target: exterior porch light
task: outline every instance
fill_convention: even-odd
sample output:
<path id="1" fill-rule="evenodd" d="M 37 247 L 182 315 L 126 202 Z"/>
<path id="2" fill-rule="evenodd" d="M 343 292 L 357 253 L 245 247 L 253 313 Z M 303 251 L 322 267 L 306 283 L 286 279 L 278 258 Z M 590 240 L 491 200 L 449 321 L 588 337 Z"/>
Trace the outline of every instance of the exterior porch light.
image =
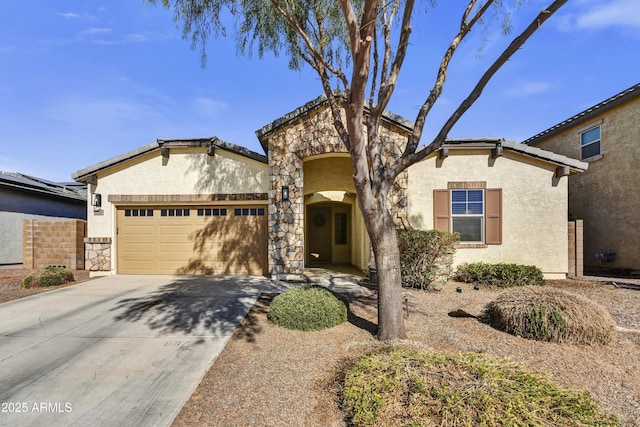
<path id="1" fill-rule="evenodd" d="M 93 206 L 94 210 L 99 210 L 101 207 L 101 194 L 97 193 L 93 193 L 91 196 L 91 205 Z"/>
<path id="2" fill-rule="evenodd" d="M 289 187 L 287 186 L 282 186 L 282 200 L 284 201 L 288 201 L 289 199 Z"/>

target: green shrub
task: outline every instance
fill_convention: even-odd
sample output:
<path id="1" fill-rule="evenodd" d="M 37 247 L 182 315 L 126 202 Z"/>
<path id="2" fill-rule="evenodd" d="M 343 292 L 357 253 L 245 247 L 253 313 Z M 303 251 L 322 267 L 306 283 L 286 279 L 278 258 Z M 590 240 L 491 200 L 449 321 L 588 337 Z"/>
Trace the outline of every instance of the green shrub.
<path id="1" fill-rule="evenodd" d="M 599 412 L 597 404 L 587 392 L 575 391 L 556 385 L 548 374 L 529 371 L 505 359 L 498 360 L 478 353 L 445 354 L 435 353 L 406 346 L 390 346 L 381 348 L 360 358 L 346 374 L 342 394 L 342 404 L 353 426 L 597 426 L 620 426 L 619 420 Z"/>
<path id="2" fill-rule="evenodd" d="M 402 281 L 402 286 L 430 290 L 434 289 L 437 282 L 443 283 L 450 279 L 452 269 L 453 257 L 456 245 L 459 241 L 459 233 L 450 233 L 433 230 L 415 230 L 411 231 L 404 231 L 399 233 L 399 244 Z"/>
<path id="3" fill-rule="evenodd" d="M 502 263 L 493 264 L 478 262 L 480 263 L 469 263 L 461 264 L 457 269 L 454 275 L 455 280 L 468 283 L 476 283 L 492 287 L 499 287 L 504 288 L 508 287 L 534 285 L 542 286 L 546 284 L 541 270 L 536 266 Z"/>
<path id="4" fill-rule="evenodd" d="M 22 286 L 23 288 L 56 286 L 74 281 L 74 277 L 71 271 L 61 267 L 50 266 L 43 269 L 41 269 L 26 277 L 22 281 Z"/>
<path id="5" fill-rule="evenodd" d="M 304 285 L 290 289 L 274 298 L 270 305 L 268 317 L 272 322 L 289 329 L 306 330 L 318 330 L 333 327 L 347 320 L 347 304 L 330 291 L 320 286 Z"/>
<path id="6" fill-rule="evenodd" d="M 615 335 L 616 323 L 607 311 L 601 306 L 583 297 L 554 288 L 546 287 L 527 286 L 507 290 L 500 294 L 496 300 L 488 305 L 486 312 L 487 320 L 496 328 L 512 334 L 526 338 L 544 341 L 580 344 L 609 344 Z"/>

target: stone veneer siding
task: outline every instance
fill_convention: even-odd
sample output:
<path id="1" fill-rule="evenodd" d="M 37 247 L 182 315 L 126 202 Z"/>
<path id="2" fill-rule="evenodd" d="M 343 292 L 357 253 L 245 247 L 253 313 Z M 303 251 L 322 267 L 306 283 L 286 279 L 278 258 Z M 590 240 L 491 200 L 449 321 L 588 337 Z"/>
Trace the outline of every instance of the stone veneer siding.
<path id="1" fill-rule="evenodd" d="M 112 239 L 108 237 L 103 238 L 84 238 L 85 258 L 85 270 L 92 271 L 111 271 L 111 247 Z"/>
<path id="2" fill-rule="evenodd" d="M 330 109 L 325 105 L 307 112 L 300 117 L 270 131 L 266 137 L 268 145 L 269 187 L 268 193 L 269 199 L 268 217 L 269 235 L 269 267 L 272 277 L 282 280 L 297 280 L 304 271 L 304 159 L 313 156 L 334 153 L 348 153 L 335 130 Z M 383 155 L 388 162 L 403 151 L 407 140 L 406 131 L 385 121 L 380 130 L 380 136 L 384 142 Z M 398 227 L 407 227 L 406 215 L 407 199 L 406 195 L 407 175 L 405 170 L 396 181 L 388 202 Z M 289 200 L 282 200 L 282 190 L 285 186 L 289 188 Z"/>

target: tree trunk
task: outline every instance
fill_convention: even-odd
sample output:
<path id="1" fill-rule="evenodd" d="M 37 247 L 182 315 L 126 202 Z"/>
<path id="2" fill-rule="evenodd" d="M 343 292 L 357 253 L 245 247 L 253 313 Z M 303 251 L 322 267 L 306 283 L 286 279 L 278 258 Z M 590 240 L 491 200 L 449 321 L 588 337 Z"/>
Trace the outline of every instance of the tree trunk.
<path id="1" fill-rule="evenodd" d="M 378 281 L 378 340 L 385 341 L 406 338 L 406 333 L 403 316 L 402 293 L 400 265 L 400 260 L 396 228 L 388 212 L 381 215 L 387 217 L 381 227 L 369 232 L 372 242 Z"/>
<path id="2" fill-rule="evenodd" d="M 385 206 L 368 206 L 366 201 L 359 199 L 361 211 L 363 212 L 364 221 L 372 244 L 376 269 L 378 290 L 378 340 L 387 341 L 406 338 L 406 331 L 404 323 L 400 263 L 399 251 L 396 227 L 390 214 Z M 369 200 L 375 204 L 385 205 L 381 200 Z"/>

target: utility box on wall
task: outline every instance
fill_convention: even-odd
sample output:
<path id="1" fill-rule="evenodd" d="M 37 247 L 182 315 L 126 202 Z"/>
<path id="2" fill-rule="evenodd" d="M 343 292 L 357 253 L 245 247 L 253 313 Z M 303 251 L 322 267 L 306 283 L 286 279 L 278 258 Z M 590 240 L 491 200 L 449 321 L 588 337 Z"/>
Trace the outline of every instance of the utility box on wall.
<path id="1" fill-rule="evenodd" d="M 23 220 L 23 267 L 32 269 L 43 268 L 51 265 L 62 266 L 72 270 L 84 270 L 84 239 L 86 232 L 86 220 Z"/>

